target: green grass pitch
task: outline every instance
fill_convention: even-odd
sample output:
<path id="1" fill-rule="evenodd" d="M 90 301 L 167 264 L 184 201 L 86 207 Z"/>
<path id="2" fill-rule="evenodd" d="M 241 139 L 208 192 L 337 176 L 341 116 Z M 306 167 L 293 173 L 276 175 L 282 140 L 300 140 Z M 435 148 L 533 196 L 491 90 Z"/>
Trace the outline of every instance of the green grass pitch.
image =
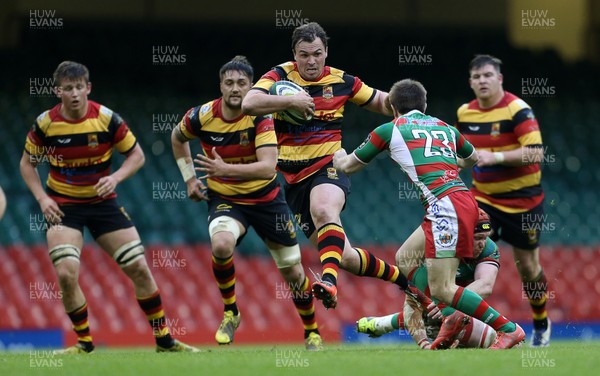
<path id="1" fill-rule="evenodd" d="M 600 374 L 600 342 L 575 342 L 555 341 L 548 349 L 533 349 L 525 346 L 521 348 L 501 351 L 467 349 L 440 351 L 423 351 L 412 345 L 330 345 L 322 352 L 306 352 L 301 345 L 279 345 L 259 346 L 237 345 L 218 347 L 200 347 L 203 351 L 197 354 L 165 353 L 157 354 L 150 348 L 121 348 L 97 349 L 93 354 L 82 356 L 54 356 L 50 351 L 40 350 L 18 353 L 8 352 L 0 353 L 0 375 L 58 375 L 120 375 L 165 375 L 169 376 L 190 375 L 301 375 L 307 376 L 326 375 L 404 375 L 408 376 L 435 375 L 439 376 L 464 375 L 506 375 L 559 375 L 580 376 Z"/>

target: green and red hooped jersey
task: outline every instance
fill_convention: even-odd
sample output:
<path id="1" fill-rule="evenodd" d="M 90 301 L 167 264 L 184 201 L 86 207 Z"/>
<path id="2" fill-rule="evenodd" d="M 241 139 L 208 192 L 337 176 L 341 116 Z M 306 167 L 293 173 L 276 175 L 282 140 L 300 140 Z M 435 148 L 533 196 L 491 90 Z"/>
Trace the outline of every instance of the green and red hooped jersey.
<path id="1" fill-rule="evenodd" d="M 439 119 L 414 110 L 378 127 L 370 133 L 366 140 L 354 151 L 355 157 L 362 163 L 367 164 L 384 150 L 389 152 L 391 158 L 397 163 L 420 192 L 423 205 L 427 206 L 433 202 L 453 192 L 468 189 L 459 176 L 457 162 L 457 157 L 468 158 L 474 151 L 474 147 L 460 134 L 458 130 Z"/>

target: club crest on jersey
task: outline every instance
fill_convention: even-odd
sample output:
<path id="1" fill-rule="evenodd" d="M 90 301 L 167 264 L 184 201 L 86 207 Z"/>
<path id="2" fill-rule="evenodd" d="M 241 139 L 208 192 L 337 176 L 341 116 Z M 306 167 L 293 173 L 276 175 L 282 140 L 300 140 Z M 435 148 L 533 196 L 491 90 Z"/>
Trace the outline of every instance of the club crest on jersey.
<path id="1" fill-rule="evenodd" d="M 323 95 L 322 95 L 325 100 L 331 100 L 333 97 L 333 87 L 329 85 L 324 87 L 323 88 Z"/>
<path id="2" fill-rule="evenodd" d="M 327 170 L 327 175 L 328 179 L 337 180 L 339 179 L 336 168 L 332 167 L 328 167 Z"/>
<path id="3" fill-rule="evenodd" d="M 249 139 L 248 131 L 246 130 L 240 132 L 240 145 L 244 147 L 249 145 L 250 142 Z"/>
<path id="4" fill-rule="evenodd" d="M 98 135 L 94 133 L 95 134 L 88 134 L 87 139 L 88 137 L 88 147 L 93 149 L 97 148 L 99 144 L 98 139 Z"/>
<path id="5" fill-rule="evenodd" d="M 491 127 L 491 130 L 490 135 L 493 137 L 498 137 L 500 134 L 500 123 L 493 123 Z"/>

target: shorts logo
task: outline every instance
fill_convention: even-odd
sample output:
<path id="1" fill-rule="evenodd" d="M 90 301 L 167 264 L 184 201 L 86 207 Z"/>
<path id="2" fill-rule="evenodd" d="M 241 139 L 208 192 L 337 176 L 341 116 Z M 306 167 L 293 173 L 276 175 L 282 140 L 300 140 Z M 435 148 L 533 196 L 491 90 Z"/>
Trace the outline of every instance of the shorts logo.
<path id="1" fill-rule="evenodd" d="M 295 239 L 297 235 L 296 234 L 294 223 L 291 219 L 286 223 L 287 228 L 288 228 L 290 233 L 290 237 L 291 239 Z"/>
<path id="2" fill-rule="evenodd" d="M 131 219 L 129 215 L 124 208 L 125 207 L 120 207 L 120 210 L 122 213 L 127 219 L 127 220 L 131 221 Z"/>
<path id="3" fill-rule="evenodd" d="M 447 248 L 453 246 L 454 242 L 454 236 L 451 234 L 446 232 L 441 234 L 440 234 L 436 240 L 436 245 L 439 247 Z"/>
<path id="4" fill-rule="evenodd" d="M 248 130 L 240 132 L 240 145 L 244 147 L 249 145 L 250 141 L 249 140 Z"/>
<path id="5" fill-rule="evenodd" d="M 530 244 L 535 244 L 537 240 L 537 233 L 536 229 L 529 229 L 527 230 L 528 242 Z"/>
<path id="6" fill-rule="evenodd" d="M 323 87 L 323 98 L 326 100 L 331 100 L 333 97 L 333 87 L 331 86 L 327 86 Z"/>
<path id="7" fill-rule="evenodd" d="M 98 139 L 98 135 L 94 133 L 95 134 L 88 134 L 88 147 L 93 149 L 97 148 L 99 144 Z"/>
<path id="8" fill-rule="evenodd" d="M 337 172 L 337 170 L 333 167 L 328 167 L 327 170 L 327 175 L 328 179 L 334 180 L 338 180 L 339 178 Z"/>
<path id="9" fill-rule="evenodd" d="M 219 204 L 216 208 L 216 212 L 226 212 L 230 211 L 231 208 L 232 210 L 232 206 L 228 204 L 222 203 L 223 204 Z"/>
<path id="10" fill-rule="evenodd" d="M 490 135 L 493 137 L 498 137 L 500 134 L 500 123 L 493 123 L 491 127 L 491 130 Z"/>

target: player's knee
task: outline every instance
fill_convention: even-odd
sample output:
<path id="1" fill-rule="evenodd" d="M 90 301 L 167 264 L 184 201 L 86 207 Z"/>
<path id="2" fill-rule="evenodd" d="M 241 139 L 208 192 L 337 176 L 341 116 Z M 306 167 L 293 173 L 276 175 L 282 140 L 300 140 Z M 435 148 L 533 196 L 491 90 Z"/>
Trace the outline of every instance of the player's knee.
<path id="1" fill-rule="evenodd" d="M 432 297 L 441 301 L 446 304 L 451 304 L 452 299 L 453 295 L 451 290 L 445 284 L 439 283 L 433 283 L 429 283 L 430 292 Z"/>
<path id="2" fill-rule="evenodd" d="M 81 250 L 77 247 L 73 245 L 69 244 L 61 244 L 56 246 L 49 250 L 49 254 L 52 261 L 55 267 L 56 267 L 65 261 L 70 261 L 66 264 L 80 264 L 80 258 Z"/>
<path id="3" fill-rule="evenodd" d="M 231 217 L 226 216 L 222 216 L 216 218 L 209 223 L 209 234 L 211 238 L 212 252 L 216 257 L 225 258 L 230 257 L 241 233 L 240 227 L 237 221 Z"/>
<path id="4" fill-rule="evenodd" d="M 310 210 L 313 221 L 317 224 L 324 224 L 334 222 L 339 222 L 339 213 L 333 208 L 325 204 L 321 203 L 313 206 Z"/>
<path id="5" fill-rule="evenodd" d="M 113 254 L 113 258 L 122 269 L 135 264 L 141 264 L 142 259 L 144 259 L 144 248 L 140 240 L 134 240 L 123 245 Z"/>
<path id="6" fill-rule="evenodd" d="M 279 269 L 290 268 L 297 264 L 301 263 L 301 256 L 300 249 L 298 244 L 291 246 L 285 246 L 281 248 L 275 250 L 270 247 L 269 250 L 276 264 Z"/>
<path id="7" fill-rule="evenodd" d="M 147 264 L 141 259 L 139 259 L 122 268 L 125 273 L 136 285 L 145 283 L 149 281 L 153 278 L 149 268 Z"/>
<path id="8" fill-rule="evenodd" d="M 216 257 L 223 258 L 227 258 L 231 256 L 235 247 L 236 241 L 233 234 L 229 232 L 222 231 L 217 233 L 211 238 L 211 242 L 212 252 Z"/>
<path id="9" fill-rule="evenodd" d="M 79 270 L 79 264 L 71 262 L 64 262 L 55 266 L 58 281 L 60 286 L 62 290 L 70 290 L 76 286 L 78 282 Z"/>

